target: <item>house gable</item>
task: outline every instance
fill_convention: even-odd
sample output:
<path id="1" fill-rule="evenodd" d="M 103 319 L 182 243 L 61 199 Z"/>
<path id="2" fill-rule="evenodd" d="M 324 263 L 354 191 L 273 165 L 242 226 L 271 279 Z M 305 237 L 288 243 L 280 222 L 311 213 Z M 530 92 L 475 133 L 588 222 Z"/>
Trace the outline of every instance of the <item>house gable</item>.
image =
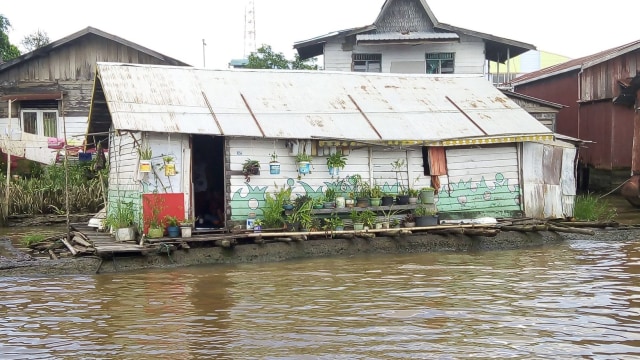
<path id="1" fill-rule="evenodd" d="M 423 2 L 419 0 L 397 0 L 395 1 L 387 1 L 383 7 L 375 23 L 377 33 L 396 32 L 413 32 L 434 31 L 434 22 L 428 13 Z"/>

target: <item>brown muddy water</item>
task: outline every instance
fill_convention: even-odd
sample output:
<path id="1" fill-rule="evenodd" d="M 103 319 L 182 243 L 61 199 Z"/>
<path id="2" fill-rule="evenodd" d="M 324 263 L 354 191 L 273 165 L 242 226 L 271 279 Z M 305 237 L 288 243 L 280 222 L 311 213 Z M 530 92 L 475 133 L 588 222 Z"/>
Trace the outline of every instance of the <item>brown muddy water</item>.
<path id="1" fill-rule="evenodd" d="M 409 359 L 507 358 L 522 359 L 625 359 L 640 358 L 640 241 L 612 241 L 590 238 L 536 249 L 472 253 L 389 255 L 321 259 L 265 264 L 199 267 L 111 275 L 1 278 L 0 283 L 0 351 L 3 359 Z"/>

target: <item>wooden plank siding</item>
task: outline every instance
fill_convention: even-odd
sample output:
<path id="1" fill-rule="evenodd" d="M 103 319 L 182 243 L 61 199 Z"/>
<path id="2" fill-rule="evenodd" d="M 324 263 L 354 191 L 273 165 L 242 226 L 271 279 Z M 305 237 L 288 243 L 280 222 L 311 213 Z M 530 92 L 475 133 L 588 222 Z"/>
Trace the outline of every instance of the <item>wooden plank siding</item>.
<path id="1" fill-rule="evenodd" d="M 382 60 L 382 73 L 390 73 L 394 62 L 426 62 L 426 53 L 455 52 L 455 74 L 482 74 L 484 70 L 485 59 L 484 50 L 484 42 L 480 39 L 462 35 L 459 43 L 436 43 L 412 46 L 400 45 L 351 45 L 342 37 L 328 41 L 325 45 L 325 69 L 333 71 L 352 71 L 352 54 L 381 54 Z"/>
<path id="2" fill-rule="evenodd" d="M 112 132 L 109 139 L 110 148 L 109 155 L 110 172 L 109 173 L 108 206 L 107 213 L 111 213 L 118 202 L 132 202 L 137 213 L 137 218 L 141 218 L 140 213 L 142 208 L 141 195 L 141 187 L 137 179 L 138 156 L 136 142 L 140 143 L 141 134 L 125 132 L 119 134 Z"/>
<path id="3" fill-rule="evenodd" d="M 446 150 L 448 172 L 446 176 L 440 176 L 441 185 L 437 203 L 438 210 L 446 212 L 452 218 L 468 218 L 478 216 L 510 217 L 521 213 L 521 199 L 519 166 L 517 149 L 515 145 L 497 146 L 458 148 L 451 148 Z"/>
<path id="4" fill-rule="evenodd" d="M 412 150 L 394 150 L 386 151 L 381 147 L 371 147 L 367 146 L 351 148 L 348 154 L 346 167 L 341 171 L 339 176 L 331 177 L 329 174 L 325 155 L 313 156 L 312 170 L 310 174 L 298 176 L 295 154 L 290 154 L 283 140 L 229 138 L 227 142 L 228 156 L 227 192 L 231 211 L 231 220 L 244 220 L 251 211 L 261 216 L 260 208 L 264 206 L 266 193 L 271 193 L 284 186 L 292 187 L 294 196 L 307 194 L 313 197 L 323 194 L 328 187 L 343 189 L 346 196 L 350 191 L 349 183 L 343 183 L 347 177 L 358 175 L 371 184 L 379 184 L 385 192 L 396 193 L 398 189 L 398 179 L 390 163 L 400 158 L 409 160 L 410 171 L 405 170 L 401 176 L 405 184 L 421 187 L 430 185 L 430 179 L 422 175 L 424 171 L 420 149 Z M 261 175 L 250 176 L 250 181 L 245 183 L 245 178 L 241 173 L 243 163 L 249 158 L 261 162 Z M 269 175 L 270 154 L 275 151 L 278 155 L 278 160 L 281 165 L 280 175 Z M 328 149 L 320 149 L 319 154 L 329 154 Z"/>

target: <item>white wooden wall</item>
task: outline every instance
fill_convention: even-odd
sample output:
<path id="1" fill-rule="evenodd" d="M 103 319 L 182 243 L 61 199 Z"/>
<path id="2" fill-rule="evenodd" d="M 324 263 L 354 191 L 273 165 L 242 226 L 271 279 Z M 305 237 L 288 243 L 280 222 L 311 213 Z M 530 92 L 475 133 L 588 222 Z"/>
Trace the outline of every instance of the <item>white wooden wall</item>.
<path id="1" fill-rule="evenodd" d="M 323 193 L 330 186 L 336 185 L 347 177 L 358 175 L 371 184 L 386 185 L 386 190 L 397 189 L 396 173 L 392 168 L 391 163 L 400 158 L 409 160 L 409 170 L 402 174 L 405 183 L 419 188 L 430 185 L 430 179 L 423 176 L 422 157 L 419 147 L 414 151 L 401 150 L 383 151 L 383 147 L 371 147 L 367 146 L 351 148 L 347 156 L 347 164 L 337 177 L 330 177 L 326 163 L 326 154 L 330 154 L 331 148 L 318 149 L 319 156 L 313 157 L 311 174 L 298 176 L 295 153 L 290 153 L 284 140 L 257 140 L 238 138 L 228 139 L 229 165 L 230 174 L 229 178 L 232 215 L 232 220 L 242 220 L 251 212 L 261 215 L 259 208 L 263 206 L 266 192 L 273 193 L 277 187 L 289 186 L 293 187 L 293 196 L 307 194 L 313 197 Z M 248 158 L 259 161 L 261 165 L 261 175 L 250 177 L 250 182 L 246 184 L 244 176 L 240 174 L 244 162 Z M 279 175 L 269 175 L 270 154 L 275 151 L 278 155 L 278 160 L 281 164 L 281 171 Z"/>
<path id="2" fill-rule="evenodd" d="M 125 202 L 133 202 L 135 209 L 140 210 L 142 205 L 141 202 L 141 187 L 136 177 L 138 164 L 138 155 L 134 141 L 140 141 L 141 133 L 137 133 L 122 132 L 121 134 L 111 133 L 109 140 L 109 170 L 108 209 L 112 209 L 116 205 L 118 201 Z"/>
<path id="3" fill-rule="evenodd" d="M 441 185 L 437 203 L 438 211 L 453 212 L 473 212 L 497 217 L 506 216 L 511 212 L 516 212 L 521 210 L 520 176 L 519 172 L 518 153 L 515 144 L 497 147 L 486 147 L 452 148 L 446 150 L 448 175 L 440 177 Z"/>
<path id="4" fill-rule="evenodd" d="M 357 45 L 351 50 L 342 50 L 342 44 L 345 38 L 339 38 L 329 41 L 325 46 L 324 62 L 326 70 L 341 71 L 351 71 L 352 53 L 382 54 L 382 73 L 391 73 L 393 62 L 417 61 L 425 63 L 425 53 L 448 52 L 455 52 L 455 74 L 483 74 L 485 69 L 484 42 L 480 39 L 462 35 L 459 43 L 451 43 L 420 45 L 413 46 L 407 45 L 389 45 L 385 46 L 375 45 Z M 419 72 L 423 75 L 426 71 Z"/>

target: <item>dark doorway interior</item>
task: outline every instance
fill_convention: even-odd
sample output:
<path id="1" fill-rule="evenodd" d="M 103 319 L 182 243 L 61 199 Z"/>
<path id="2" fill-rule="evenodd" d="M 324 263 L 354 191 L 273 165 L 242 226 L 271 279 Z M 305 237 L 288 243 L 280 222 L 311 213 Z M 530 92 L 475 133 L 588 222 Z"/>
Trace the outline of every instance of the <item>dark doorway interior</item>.
<path id="1" fill-rule="evenodd" d="M 225 227 L 225 199 L 224 176 L 224 138 L 207 135 L 193 135 L 192 142 L 192 153 L 193 182 L 194 206 L 196 221 L 195 225 L 196 229 L 217 229 Z"/>

